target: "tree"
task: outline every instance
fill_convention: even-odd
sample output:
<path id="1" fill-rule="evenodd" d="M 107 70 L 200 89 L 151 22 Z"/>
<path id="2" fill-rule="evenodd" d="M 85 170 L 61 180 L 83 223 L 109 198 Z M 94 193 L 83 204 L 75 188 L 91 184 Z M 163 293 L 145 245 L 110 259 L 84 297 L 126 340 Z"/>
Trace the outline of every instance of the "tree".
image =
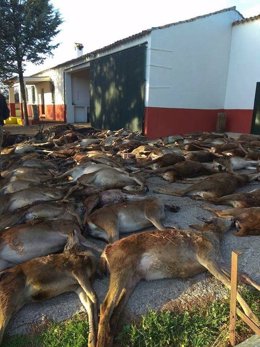
<path id="1" fill-rule="evenodd" d="M 25 124 L 28 125 L 28 117 L 26 95 L 24 79 L 24 70 L 27 62 L 38 64 L 42 64 L 47 57 L 53 55 L 51 51 L 60 45 L 52 43 L 52 39 L 60 32 L 59 27 L 62 22 L 60 14 L 57 10 L 55 10 L 48 0 L 0 0 L 0 16 L 1 20 L 0 29 L 0 76 L 7 78 L 14 74 L 18 74 L 21 91 L 21 95 L 25 120 Z"/>

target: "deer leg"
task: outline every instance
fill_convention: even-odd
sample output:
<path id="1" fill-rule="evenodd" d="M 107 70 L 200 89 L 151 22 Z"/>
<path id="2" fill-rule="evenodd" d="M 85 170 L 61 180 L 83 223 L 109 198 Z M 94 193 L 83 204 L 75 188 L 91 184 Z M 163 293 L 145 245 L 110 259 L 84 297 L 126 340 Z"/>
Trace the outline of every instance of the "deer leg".
<path id="1" fill-rule="evenodd" d="M 260 284 L 259 284 L 252 279 L 251 280 L 250 276 L 244 273 L 238 273 L 238 278 L 240 282 L 250 285 L 259 291 L 260 291 Z M 223 265 L 221 267 L 222 272 L 224 272 L 229 278 L 230 276 L 230 271 L 225 267 L 227 266 Z"/>
<path id="2" fill-rule="evenodd" d="M 66 211 L 76 219 L 78 223 L 81 228 L 83 227 L 83 224 L 78 213 L 71 211 Z"/>
<path id="3" fill-rule="evenodd" d="M 88 316 L 89 330 L 88 343 L 88 347 L 95 347 L 96 345 L 97 331 L 98 320 L 97 313 L 97 308 L 89 298 L 85 291 L 83 291 L 81 287 L 76 290 L 77 295 L 78 295 L 80 300 L 87 312 Z"/>
<path id="4" fill-rule="evenodd" d="M 158 210 L 158 206 L 154 207 L 151 207 L 146 210 L 145 213 L 146 218 L 159 230 L 165 230 L 165 228 L 162 224 L 160 220 L 160 218 L 164 213 L 163 211 L 162 214 L 160 210 Z"/>
<path id="5" fill-rule="evenodd" d="M 231 289 L 230 280 L 228 276 L 223 272 L 221 268 L 217 263 L 217 262 L 213 260 L 208 257 L 198 257 L 199 262 L 216 278 L 221 282 L 229 289 Z M 237 293 L 237 299 L 244 311 L 247 316 L 258 325 L 259 325 L 259 323 L 258 319 L 254 313 L 252 311 L 248 305 L 239 293 Z"/>
<path id="6" fill-rule="evenodd" d="M 84 291 L 91 302 L 95 305 L 97 305 L 97 297 L 95 292 L 88 278 L 85 276 L 77 272 L 73 272 L 73 275 L 75 279 L 76 279 L 81 287 Z"/>
<path id="7" fill-rule="evenodd" d="M 98 329 L 98 334 L 97 347 L 111 347 L 113 344 L 113 339 L 115 330 L 119 317 L 119 316 L 127 302 L 135 287 L 139 280 L 138 277 L 134 278 L 131 276 L 131 272 L 125 269 L 124 273 L 111 273 L 110 280 L 109 289 L 105 298 L 100 308 L 100 319 Z"/>
<path id="8" fill-rule="evenodd" d="M 113 243 L 115 241 L 119 239 L 118 221 L 118 219 L 114 217 L 114 219 L 111 215 L 111 219 L 108 221 L 106 229 L 105 229 L 107 233 L 109 243 Z"/>
<path id="9" fill-rule="evenodd" d="M 77 181 L 76 185 L 71 187 L 67 193 L 63 198 L 61 201 L 66 201 L 67 199 L 75 190 L 80 189 L 80 185 Z"/>
<path id="10" fill-rule="evenodd" d="M 1 345 L 5 330 L 10 320 L 16 312 L 20 310 L 23 306 L 25 304 L 26 298 L 24 298 L 24 292 L 18 286 L 17 291 L 17 293 L 13 292 L 1 293 L 0 314 L 0 345 Z M 5 290 L 5 288 L 2 289 Z"/>

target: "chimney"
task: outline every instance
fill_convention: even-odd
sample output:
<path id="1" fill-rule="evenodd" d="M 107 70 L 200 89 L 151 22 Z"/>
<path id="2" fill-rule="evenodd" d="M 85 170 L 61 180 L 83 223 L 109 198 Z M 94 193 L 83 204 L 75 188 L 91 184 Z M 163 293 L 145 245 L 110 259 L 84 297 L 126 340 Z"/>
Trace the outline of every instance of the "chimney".
<path id="1" fill-rule="evenodd" d="M 74 45 L 76 52 L 77 57 L 79 57 L 83 54 L 83 50 L 84 46 L 82 43 L 76 43 L 75 41 Z"/>

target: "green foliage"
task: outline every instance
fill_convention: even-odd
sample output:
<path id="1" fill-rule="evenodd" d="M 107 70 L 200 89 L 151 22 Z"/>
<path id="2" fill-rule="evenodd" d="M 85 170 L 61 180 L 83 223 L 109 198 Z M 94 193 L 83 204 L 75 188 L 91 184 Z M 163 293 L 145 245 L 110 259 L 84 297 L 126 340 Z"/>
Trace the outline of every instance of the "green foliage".
<path id="1" fill-rule="evenodd" d="M 160 312 L 150 311 L 147 315 L 143 316 L 139 324 L 126 325 L 116 339 L 116 346 L 133 347 L 204 347 L 219 346 L 223 347 L 227 346 L 229 319 L 229 300 L 223 302 L 217 301 L 209 304 L 207 308 L 200 309 L 196 308 L 189 312 L 178 313 L 170 312 Z M 81 316 L 77 315 L 66 322 L 48 324 L 44 332 L 32 335 L 24 336 L 17 336 L 5 338 L 1 347 L 82 347 L 87 345 L 88 333 L 88 325 L 86 315 Z M 246 289 L 242 291 L 242 295 L 254 312 L 260 319 L 260 299 L 257 290 Z M 236 326 L 236 333 L 237 343 L 244 340 L 253 333 L 241 320 L 238 320 Z"/>
<path id="2" fill-rule="evenodd" d="M 80 315 L 76 315 L 71 319 L 67 321 L 60 323 L 49 323 L 46 329 L 42 332 L 37 334 L 33 334 L 25 336 L 14 336 L 5 338 L 3 342 L 2 347 L 73 347 L 84 347 L 87 345 L 88 337 L 88 322 L 86 317 L 83 319 Z"/>
<path id="3" fill-rule="evenodd" d="M 215 341 L 218 340 L 218 346 L 225 346 L 228 338 L 229 312 L 229 302 L 218 302 L 211 303 L 206 309 L 201 310 L 195 309 L 190 312 L 179 313 L 167 312 L 158 312 L 150 311 L 147 315 L 143 316 L 140 323 L 125 326 L 117 338 L 117 340 L 120 346 L 131 347 L 211 347 Z M 248 303 L 257 316 L 260 317 L 260 307 L 259 296 L 257 292 L 252 290 L 243 290 L 242 295 Z M 253 332 L 240 320 L 237 321 L 236 330 L 238 339 L 243 340 Z"/>
<path id="4" fill-rule="evenodd" d="M 47 347 L 82 347 L 87 345 L 88 333 L 88 325 L 87 320 L 82 320 L 79 318 L 75 318 L 72 320 L 59 324 L 53 324 L 47 331 L 42 334 L 42 340 L 43 338 L 42 346 Z"/>
<path id="5" fill-rule="evenodd" d="M 47 56 L 52 54 L 51 51 L 59 45 L 50 43 L 59 31 L 58 27 L 62 22 L 59 12 L 55 10 L 48 0 L 1 0 L 0 5 L 0 16 L 1 20 L 0 35 L 0 75 L 6 75 L 14 73 L 20 73 L 19 69 L 24 68 L 25 61 L 36 63 L 42 63 Z"/>

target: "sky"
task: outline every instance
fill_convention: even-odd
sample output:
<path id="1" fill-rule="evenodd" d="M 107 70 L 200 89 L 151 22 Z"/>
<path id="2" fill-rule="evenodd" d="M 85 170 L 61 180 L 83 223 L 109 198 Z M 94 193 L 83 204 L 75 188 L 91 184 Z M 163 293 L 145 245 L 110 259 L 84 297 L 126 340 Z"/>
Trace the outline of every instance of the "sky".
<path id="1" fill-rule="evenodd" d="M 60 12 L 63 22 L 60 27 L 60 32 L 53 41 L 60 43 L 59 47 L 53 51 L 53 57 L 45 60 L 44 64 L 35 66 L 36 65 L 28 64 L 24 75 L 29 75 L 48 68 L 77 57 L 76 51 L 74 47 L 75 42 L 84 44 L 83 55 L 122 39 L 147 29 L 191 18 L 234 6 L 245 17 L 254 16 L 260 14 L 260 0 L 162 0 L 158 1 L 148 0 L 94 0 L 90 1 L 82 0 L 50 0 L 55 9 Z"/>

